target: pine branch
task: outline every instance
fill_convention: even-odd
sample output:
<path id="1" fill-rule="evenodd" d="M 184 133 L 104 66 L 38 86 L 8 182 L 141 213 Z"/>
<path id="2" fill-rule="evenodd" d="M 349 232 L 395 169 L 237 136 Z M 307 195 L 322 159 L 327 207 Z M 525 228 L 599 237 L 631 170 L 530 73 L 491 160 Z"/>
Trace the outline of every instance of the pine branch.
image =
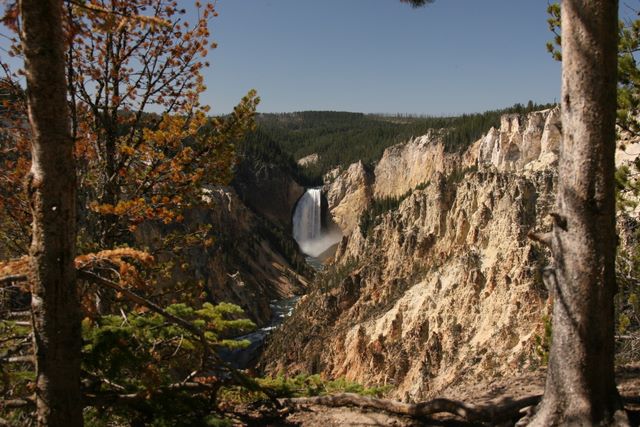
<path id="1" fill-rule="evenodd" d="M 207 360 L 211 359 L 218 365 L 226 369 L 236 383 L 252 391 L 261 392 L 271 399 L 274 404 L 278 407 L 280 406 L 274 394 L 269 390 L 265 389 L 250 378 L 237 370 L 224 361 L 213 351 L 202 330 L 186 320 L 172 314 L 168 312 L 156 304 L 131 291 L 126 289 L 107 279 L 85 270 L 78 270 L 78 276 L 92 283 L 109 288 L 120 293 L 125 297 L 131 301 L 141 305 L 158 314 L 175 324 L 182 327 L 196 336 L 200 341 L 204 350 L 202 370 Z"/>

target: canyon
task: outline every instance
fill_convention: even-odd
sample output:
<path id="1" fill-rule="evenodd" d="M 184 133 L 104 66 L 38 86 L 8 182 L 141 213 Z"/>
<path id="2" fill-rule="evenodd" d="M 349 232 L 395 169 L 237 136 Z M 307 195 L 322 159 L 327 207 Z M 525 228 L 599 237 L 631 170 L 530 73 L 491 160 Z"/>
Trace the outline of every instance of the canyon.
<path id="1" fill-rule="evenodd" d="M 530 231 L 545 231 L 551 227 L 549 215 L 553 206 L 560 131 L 559 109 L 555 108 L 525 115 L 503 115 L 499 129 L 495 127 L 461 153 L 447 151 L 437 130 L 387 149 L 372 171 L 359 162 L 327 175 L 323 189 L 331 214 L 344 233 L 331 263 L 300 300 L 293 315 L 271 336 L 259 367 L 269 374 L 319 373 L 331 378 L 342 377 L 368 385 L 390 385 L 391 397 L 407 401 L 423 400 L 437 396 L 456 396 L 461 390 L 487 380 L 524 374 L 542 365 L 549 344 L 548 327 L 550 300 L 540 274 L 549 261 L 548 251 L 526 237 Z M 359 218 L 378 198 L 400 198 L 398 208 L 379 215 L 367 231 L 358 226 Z"/>
<path id="2" fill-rule="evenodd" d="M 444 143 L 445 130 L 434 130 L 387 148 L 373 165 L 361 161 L 326 172 L 322 185 L 305 189 L 280 166 L 265 159 L 244 159 L 233 187 L 209 189 L 206 194 L 212 209 L 192 211 L 183 225 L 211 223 L 216 243 L 211 247 L 193 247 L 190 267 L 185 271 L 174 271 L 172 281 L 194 276 L 205 283 L 212 300 L 237 303 L 260 328 L 248 354 L 234 353 L 233 358 L 249 360 L 264 375 L 320 374 L 326 378 L 344 378 L 367 386 L 387 386 L 391 398 L 412 402 L 442 396 L 454 398 L 482 384 L 529 375 L 545 364 L 550 338 L 551 299 L 542 279 L 543 269 L 549 264 L 550 252 L 526 236 L 531 232 L 545 232 L 551 228 L 550 214 L 555 203 L 556 171 L 561 133 L 559 108 L 501 116 L 500 124 L 463 149 L 452 150 Z M 619 220 L 622 244 L 632 243 L 638 217 L 637 210 Z M 289 301 L 296 307 L 282 325 L 274 329 L 272 309 L 275 301 Z M 618 150 L 618 162 L 633 161 L 638 144 L 627 140 L 624 151 Z M 384 200 L 390 205 L 373 216 L 366 227 L 362 218 Z M 153 242 L 153 231 L 141 229 L 141 241 Z M 315 164 L 322 154 L 310 156 L 303 164 Z"/>

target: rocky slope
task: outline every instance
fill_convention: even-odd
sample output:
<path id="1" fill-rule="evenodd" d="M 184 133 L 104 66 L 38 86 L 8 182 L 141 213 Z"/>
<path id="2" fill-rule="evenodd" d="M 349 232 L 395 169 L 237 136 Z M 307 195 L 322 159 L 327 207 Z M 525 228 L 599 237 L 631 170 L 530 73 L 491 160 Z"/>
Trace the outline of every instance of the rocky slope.
<path id="1" fill-rule="evenodd" d="M 260 132 L 249 134 L 246 140 L 241 142 L 238 149 L 239 154 L 232 185 L 243 203 L 260 216 L 265 218 L 285 229 L 290 229 L 292 224 L 292 211 L 297 201 L 306 190 L 296 181 L 296 165 L 290 157 L 284 153 L 277 142 Z"/>
<path id="2" fill-rule="evenodd" d="M 346 198 L 351 194 L 368 194 L 379 197 L 407 195 L 397 209 L 377 217 L 377 224 L 364 235 L 355 226 L 337 249 L 335 264 L 316 282 L 311 293 L 302 299 L 293 317 L 273 336 L 261 365 L 269 372 L 320 372 L 331 377 L 343 376 L 367 384 L 391 384 L 395 398 L 414 400 L 452 393 L 461 387 L 488 378 L 523 372 L 539 363 L 545 340 L 543 320 L 548 309 L 547 294 L 540 277 L 540 270 L 547 262 L 548 253 L 526 238 L 528 231 L 548 228 L 548 213 L 554 199 L 555 163 L 559 141 L 559 116 L 557 110 L 548 110 L 523 117 L 505 116 L 499 129 L 493 129 L 463 153 L 447 153 L 435 132 L 387 150 L 369 180 L 351 179 L 355 186 L 344 185 L 339 197 L 327 196 L 338 225 L 353 224 L 354 212 L 363 211 L 362 197 Z M 362 175 L 354 165 L 326 186 L 330 195 L 337 182 Z"/>
<path id="3" fill-rule="evenodd" d="M 303 195 L 305 190 L 288 174 L 279 165 L 267 163 L 258 167 L 248 168 L 242 163 L 236 172 L 236 177 L 234 181 L 234 186 L 244 203 L 253 210 L 273 222 L 285 228 L 291 228 L 291 213 L 298 199 Z"/>
<path id="4" fill-rule="evenodd" d="M 172 226 L 177 229 L 162 228 L 151 224 L 144 224 L 137 230 L 137 241 L 143 246 L 152 248 L 160 246 L 160 241 L 172 232 L 195 236 L 193 244 L 186 249 L 187 264 L 178 265 L 171 251 L 157 253 L 158 262 L 173 263 L 165 285 L 183 282 L 196 281 L 203 284 L 210 299 L 216 302 L 230 302 L 241 306 L 252 320 L 260 326 L 268 324 L 272 316 L 270 305 L 271 300 L 288 298 L 305 292 L 307 279 L 298 272 L 309 272 L 298 252 L 294 241 L 276 225 L 259 216 L 245 206 L 232 188 L 215 188 L 205 192 L 208 205 L 186 212 L 183 224 Z M 210 225 L 210 229 L 203 233 L 202 224 Z"/>

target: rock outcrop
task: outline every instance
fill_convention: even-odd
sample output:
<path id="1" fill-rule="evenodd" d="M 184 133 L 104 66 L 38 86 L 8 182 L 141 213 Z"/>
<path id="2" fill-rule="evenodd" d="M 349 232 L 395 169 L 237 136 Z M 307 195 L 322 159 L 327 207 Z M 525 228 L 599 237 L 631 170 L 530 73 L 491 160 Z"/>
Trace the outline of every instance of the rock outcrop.
<path id="1" fill-rule="evenodd" d="M 372 172 L 368 172 L 361 162 L 355 163 L 343 171 L 338 168 L 325 175 L 325 191 L 331 213 L 344 234 L 350 234 L 358 223 L 361 214 L 369 207 L 372 200 L 377 199 L 400 197 L 415 188 L 432 182 L 438 175 L 448 175 L 463 170 L 492 167 L 502 171 L 545 170 L 557 164 L 560 135 L 560 110 L 555 108 L 525 115 L 511 114 L 502 117 L 500 127 L 491 129 L 463 153 L 447 152 L 440 131 L 433 131 L 404 143 L 387 148 Z"/>
<path id="2" fill-rule="evenodd" d="M 479 147 L 477 160 L 480 165 L 491 165 L 501 170 L 514 171 L 520 171 L 526 167 L 532 169 L 544 169 L 554 165 L 557 161 L 561 132 L 560 111 L 557 107 L 553 109 L 530 113 L 525 118 L 517 114 L 504 115 L 501 119 L 501 125 L 499 129 L 492 128 L 487 134 L 476 143 Z"/>
<path id="3" fill-rule="evenodd" d="M 331 377 L 344 377 L 367 384 L 391 384 L 396 398 L 415 400 L 444 395 L 455 397 L 455 390 L 480 380 L 522 372 L 539 364 L 545 341 L 543 319 L 548 310 L 547 293 L 539 273 L 548 261 L 548 252 L 527 238 L 528 231 L 549 229 L 548 215 L 554 200 L 555 172 L 553 168 L 559 143 L 559 115 L 555 108 L 523 117 L 505 116 L 499 129 L 493 129 L 464 153 L 447 153 L 434 133 L 388 149 L 375 169 L 373 195 L 379 197 L 407 195 L 397 209 L 380 215 L 377 224 L 363 236 L 357 226 L 338 246 L 334 264 L 316 282 L 311 293 L 302 298 L 292 318 L 273 336 L 261 364 L 268 372 L 320 372 Z M 334 198 L 342 203 L 344 211 L 350 211 L 344 198 Z"/>
<path id="4" fill-rule="evenodd" d="M 320 158 L 318 154 L 314 153 L 299 159 L 297 162 L 298 165 L 304 167 L 314 165 L 318 162 Z"/>
<path id="5" fill-rule="evenodd" d="M 448 174 L 460 165 L 460 156 L 446 151 L 439 132 L 431 131 L 426 135 L 415 138 L 406 143 L 393 146 L 385 150 L 383 156 L 377 164 L 374 171 L 375 181 L 373 193 L 375 198 L 397 197 L 421 184 L 427 183 L 437 174 Z"/>
<path id="6" fill-rule="evenodd" d="M 335 173 L 331 180 L 323 188 L 331 215 L 336 223 L 340 228 L 343 234 L 349 234 L 358 226 L 359 218 L 363 211 L 367 209 L 372 199 L 372 189 L 373 177 L 371 173 L 367 170 L 362 162 L 358 162 L 349 166 L 347 170 L 341 173 Z"/>

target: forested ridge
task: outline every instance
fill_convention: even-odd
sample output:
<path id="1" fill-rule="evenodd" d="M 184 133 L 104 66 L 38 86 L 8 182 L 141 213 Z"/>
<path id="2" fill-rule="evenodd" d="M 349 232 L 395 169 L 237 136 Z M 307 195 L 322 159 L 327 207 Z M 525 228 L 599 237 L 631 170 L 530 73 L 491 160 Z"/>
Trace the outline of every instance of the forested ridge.
<path id="1" fill-rule="evenodd" d="M 278 114 L 274 113 L 259 114 L 256 119 L 258 130 L 246 140 L 252 144 L 270 147 L 275 142 L 295 161 L 316 152 L 319 156 L 318 162 L 301 169 L 301 180 L 307 183 L 321 183 L 321 176 L 336 166 L 346 166 L 361 159 L 365 164 L 371 164 L 379 160 L 386 148 L 418 136 L 425 135 L 431 130 L 444 129 L 443 140 L 447 151 L 461 151 L 482 136 L 492 127 L 499 127 L 500 117 L 505 114 L 525 114 L 529 112 L 553 107 L 555 104 L 537 104 L 530 101 L 526 105 L 518 104 L 506 108 L 456 116 L 442 116 L 386 115 L 331 111 L 308 111 Z M 250 150 L 261 150 L 257 146 Z M 279 150 L 275 154 L 281 158 Z M 291 165 L 291 161 L 287 160 L 286 164 Z"/>

